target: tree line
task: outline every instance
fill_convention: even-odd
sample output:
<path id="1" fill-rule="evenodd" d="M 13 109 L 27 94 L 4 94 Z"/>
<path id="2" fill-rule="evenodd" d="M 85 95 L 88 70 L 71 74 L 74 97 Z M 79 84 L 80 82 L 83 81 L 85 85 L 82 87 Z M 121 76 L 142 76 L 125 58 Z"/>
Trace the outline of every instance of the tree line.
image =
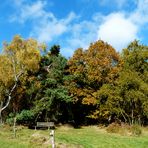
<path id="1" fill-rule="evenodd" d="M 28 125 L 36 122 L 37 121 L 54 121 L 57 123 L 70 123 L 77 125 L 100 124 L 98 123 L 107 124 L 117 121 L 131 124 L 138 123 L 143 125 L 147 125 L 148 117 L 148 46 L 140 44 L 137 40 L 130 43 L 127 48 L 123 49 L 121 53 L 119 53 L 109 44 L 101 40 L 91 43 L 88 49 L 77 48 L 74 53 L 68 60 L 60 54 L 60 45 L 53 45 L 49 50 L 46 44 L 40 44 L 34 39 L 24 39 L 19 36 L 15 36 L 11 42 L 5 42 L 3 46 L 2 52 L 0 55 L 0 123 L 4 122 L 11 123 L 16 116 L 18 123 Z"/>

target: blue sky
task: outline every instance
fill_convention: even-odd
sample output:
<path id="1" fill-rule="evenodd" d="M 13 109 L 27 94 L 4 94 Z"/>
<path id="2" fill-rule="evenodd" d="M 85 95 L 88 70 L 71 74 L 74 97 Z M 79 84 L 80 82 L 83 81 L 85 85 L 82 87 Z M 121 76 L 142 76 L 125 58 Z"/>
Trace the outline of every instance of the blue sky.
<path id="1" fill-rule="evenodd" d="M 107 42 L 113 46 L 117 51 L 120 51 L 128 45 L 132 41 L 137 38 L 142 44 L 148 45 L 148 0 L 5 0 L 0 3 L 0 37 L 1 49 L 2 47 L 2 41 L 11 41 L 14 35 L 19 34 L 24 38 L 28 38 L 32 37 L 36 39 L 40 42 L 44 42 L 48 44 L 49 47 L 55 44 L 59 44 L 61 47 L 61 52 L 64 56 L 69 57 L 73 54 L 74 50 L 80 47 L 87 49 L 90 43 L 101 39 Z"/>

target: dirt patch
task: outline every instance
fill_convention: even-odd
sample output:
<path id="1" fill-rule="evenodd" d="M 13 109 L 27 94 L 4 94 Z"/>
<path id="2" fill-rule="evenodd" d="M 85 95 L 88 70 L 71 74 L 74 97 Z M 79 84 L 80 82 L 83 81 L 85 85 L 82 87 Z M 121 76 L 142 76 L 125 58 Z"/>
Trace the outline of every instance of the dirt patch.
<path id="1" fill-rule="evenodd" d="M 35 133 L 31 135 L 29 143 L 32 145 L 35 145 L 45 148 L 47 147 L 47 144 L 46 144 L 49 139 L 49 138 L 39 133 Z M 45 144 L 44 145 L 44 143 L 45 143 Z"/>
<path id="2" fill-rule="evenodd" d="M 80 145 L 74 145 L 61 143 L 57 143 L 56 146 L 58 148 L 84 148 Z"/>

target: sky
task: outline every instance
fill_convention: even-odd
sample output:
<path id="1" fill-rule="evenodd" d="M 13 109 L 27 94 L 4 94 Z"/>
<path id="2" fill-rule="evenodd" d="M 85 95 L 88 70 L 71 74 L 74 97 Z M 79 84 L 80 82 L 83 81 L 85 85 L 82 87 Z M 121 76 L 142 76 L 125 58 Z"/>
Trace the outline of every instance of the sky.
<path id="1" fill-rule="evenodd" d="M 0 7 L 0 38 L 1 50 L 2 48 L 2 43 L 5 41 L 10 42 L 16 34 L 21 35 L 24 39 L 32 38 L 36 39 L 41 43 L 46 43 L 49 48 L 54 44 L 59 44 L 61 47 L 61 54 L 67 57 L 71 57 L 74 51 L 78 48 L 82 48 L 87 49 L 90 43 L 94 42 L 100 39 L 107 42 L 111 45 L 119 52 L 124 48 L 126 48 L 130 42 L 136 39 L 140 41 L 143 44 L 148 45 L 148 0 L 5 0 L 3 1 L 1 0 Z"/>

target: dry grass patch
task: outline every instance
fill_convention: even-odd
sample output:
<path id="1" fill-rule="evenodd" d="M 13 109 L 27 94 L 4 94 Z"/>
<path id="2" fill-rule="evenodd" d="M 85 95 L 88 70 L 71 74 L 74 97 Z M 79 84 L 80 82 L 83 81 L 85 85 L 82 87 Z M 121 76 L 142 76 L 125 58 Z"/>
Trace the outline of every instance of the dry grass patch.
<path id="1" fill-rule="evenodd" d="M 142 127 L 136 124 L 135 125 L 131 125 L 131 126 L 127 124 L 123 124 L 113 123 L 109 125 L 106 129 L 107 132 L 110 133 L 114 133 L 126 136 L 138 136 L 142 135 Z"/>

